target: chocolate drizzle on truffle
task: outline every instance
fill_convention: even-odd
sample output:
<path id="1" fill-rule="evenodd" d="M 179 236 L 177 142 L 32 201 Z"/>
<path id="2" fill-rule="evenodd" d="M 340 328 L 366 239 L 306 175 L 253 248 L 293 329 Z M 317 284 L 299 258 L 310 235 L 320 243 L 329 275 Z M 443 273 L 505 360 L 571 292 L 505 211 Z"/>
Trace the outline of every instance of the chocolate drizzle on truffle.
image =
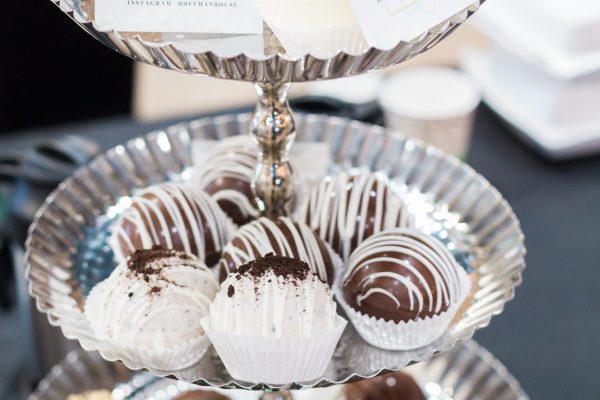
<path id="1" fill-rule="evenodd" d="M 194 187 L 200 188 L 210 195 L 227 215 L 238 225 L 242 225 L 259 216 L 254 194 L 251 187 L 251 183 L 258 160 L 258 147 L 248 136 L 227 138 L 213 148 L 207 159 L 203 160 L 197 174 L 192 180 Z"/>
<path id="2" fill-rule="evenodd" d="M 229 239 L 233 231 L 232 225 L 213 199 L 205 193 L 194 193 L 184 185 L 171 183 L 162 183 L 146 188 L 137 196 L 133 198 L 131 207 L 125 211 L 115 224 L 110 240 L 110 244 L 119 262 L 137 250 L 146 249 L 159 245 L 165 248 L 177 250 L 196 255 L 210 266 L 215 264 L 219 259 L 222 248 Z"/>
<path id="3" fill-rule="evenodd" d="M 412 229 L 398 229 L 383 232 L 370 238 L 355 250 L 348 263 L 348 268 L 343 280 L 343 290 L 344 298 L 352 308 L 364 314 L 388 321 L 400 322 L 425 318 L 441 314 L 458 302 L 463 291 L 460 266 L 446 247 L 436 239 Z"/>
<path id="4" fill-rule="evenodd" d="M 223 251 L 223 256 L 220 262 L 220 277 L 223 282 L 229 273 L 234 272 L 242 265 L 259 258 L 269 253 L 280 256 L 294 258 L 306 262 L 314 273 L 324 282 L 331 284 L 334 278 L 334 254 L 330 247 L 321 239 L 304 223 L 294 221 L 286 217 L 281 217 L 274 220 L 262 218 L 241 228 L 231 241 L 226 245 Z"/>
<path id="5" fill-rule="evenodd" d="M 357 173 L 349 173 L 343 172 L 331 178 L 325 179 L 319 187 L 313 189 L 302 210 L 302 220 L 324 240 L 331 245 L 334 251 L 341 255 L 343 260 L 347 260 L 354 249 L 361 243 L 372 235 L 384 230 L 397 227 L 409 227 L 414 224 L 412 216 L 408 213 L 399 197 L 394 194 L 388 182 L 383 176 L 364 171 Z"/>

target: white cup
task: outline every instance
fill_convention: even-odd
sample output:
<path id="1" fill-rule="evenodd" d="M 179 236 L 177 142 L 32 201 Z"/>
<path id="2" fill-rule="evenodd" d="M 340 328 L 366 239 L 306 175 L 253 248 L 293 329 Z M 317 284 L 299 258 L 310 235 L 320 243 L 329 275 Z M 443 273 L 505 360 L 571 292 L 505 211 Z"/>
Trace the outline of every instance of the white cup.
<path id="1" fill-rule="evenodd" d="M 379 97 L 379 101 L 384 111 L 387 126 L 392 129 L 410 137 L 415 137 L 430 143 L 459 158 L 464 158 L 468 150 L 476 108 L 481 100 L 481 93 L 477 85 L 465 74 L 457 70 L 447 67 L 428 66 L 402 69 L 390 76 L 384 83 Z"/>

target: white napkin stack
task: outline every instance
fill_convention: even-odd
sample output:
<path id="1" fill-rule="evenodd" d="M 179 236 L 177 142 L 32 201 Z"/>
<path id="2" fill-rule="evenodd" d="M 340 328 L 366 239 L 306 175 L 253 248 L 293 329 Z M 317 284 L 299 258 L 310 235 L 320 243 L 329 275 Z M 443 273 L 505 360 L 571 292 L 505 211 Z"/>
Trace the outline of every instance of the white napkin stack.
<path id="1" fill-rule="evenodd" d="M 474 23 L 495 43 L 491 51 L 469 51 L 462 55 L 462 66 L 477 79 L 482 87 L 485 101 L 530 141 L 551 158 L 565 158 L 600 151 L 600 3 L 596 0 L 504 0 L 499 2 L 488 2 L 474 18 Z"/>

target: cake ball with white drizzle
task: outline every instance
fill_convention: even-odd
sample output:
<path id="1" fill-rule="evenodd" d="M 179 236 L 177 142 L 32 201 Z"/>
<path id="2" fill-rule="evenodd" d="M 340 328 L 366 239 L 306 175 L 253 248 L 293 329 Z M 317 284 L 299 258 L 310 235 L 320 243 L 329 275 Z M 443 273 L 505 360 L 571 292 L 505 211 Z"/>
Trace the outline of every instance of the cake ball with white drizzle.
<path id="1" fill-rule="evenodd" d="M 155 248 L 148 250 L 138 250 L 117 266 L 110 276 L 92 289 L 85 303 L 85 315 L 97 337 L 110 346 L 109 353 L 130 363 L 167 372 L 179 370 L 193 365 L 201 359 L 210 345 L 199 320 L 208 314 L 209 306 L 219 289 L 219 285 L 212 271 L 195 256 L 173 250 Z"/>
<path id="2" fill-rule="evenodd" d="M 282 384 L 316 379 L 323 374 L 347 322 L 337 315 L 335 302 L 328 285 L 320 280 L 303 261 L 292 258 L 275 256 L 271 254 L 242 266 L 222 283 L 220 291 L 211 305 L 208 317 L 203 319 L 202 324 L 230 374 L 236 379 L 257 383 Z"/>
<path id="3" fill-rule="evenodd" d="M 413 229 L 394 229 L 377 234 L 366 240 L 352 253 L 338 293 L 338 299 L 347 311 L 360 334 L 371 344 L 389 349 L 400 350 L 423 346 L 436 339 L 444 333 L 459 307 L 468 295 L 470 288 L 470 281 L 466 272 L 457 262 L 445 245 L 435 238 Z"/>
<path id="4" fill-rule="evenodd" d="M 224 248 L 222 258 L 219 263 L 221 282 L 225 279 L 229 273 L 234 272 L 241 266 L 270 253 L 280 256 L 296 258 L 307 263 L 313 272 L 323 281 L 332 285 L 335 275 L 336 263 L 341 263 L 340 259 L 333 251 L 329 245 L 320 238 L 305 224 L 286 217 L 280 217 L 273 220 L 264 217 L 242 227 Z"/>
<path id="5" fill-rule="evenodd" d="M 218 262 L 222 249 L 234 232 L 234 226 L 212 198 L 205 193 L 192 191 L 183 184 L 169 183 L 161 183 L 148 187 L 132 198 L 131 207 L 125 211 L 114 224 L 109 242 L 115 254 L 117 261 L 122 261 L 138 249 L 149 249 L 156 246 L 177 250 L 196 255 L 208 265 L 212 266 Z"/>
<path id="6" fill-rule="evenodd" d="M 414 225 L 413 218 L 404 205 L 403 201 L 392 190 L 386 178 L 381 175 L 365 171 L 358 171 L 342 172 L 332 177 L 328 177 L 317 187 L 312 190 L 308 199 L 300 210 L 300 220 L 304 221 L 341 256 L 343 260 L 347 261 L 352 251 L 361 243 L 372 235 L 387 229 L 398 227 L 410 227 Z"/>
<path id="7" fill-rule="evenodd" d="M 258 145 L 248 136 L 238 136 L 229 138 L 223 140 L 214 147 L 206 159 L 198 160 L 198 165 L 190 181 L 190 187 L 205 191 L 216 201 L 224 212 L 238 225 L 242 225 L 258 217 L 259 213 L 251 185 L 258 160 Z"/>

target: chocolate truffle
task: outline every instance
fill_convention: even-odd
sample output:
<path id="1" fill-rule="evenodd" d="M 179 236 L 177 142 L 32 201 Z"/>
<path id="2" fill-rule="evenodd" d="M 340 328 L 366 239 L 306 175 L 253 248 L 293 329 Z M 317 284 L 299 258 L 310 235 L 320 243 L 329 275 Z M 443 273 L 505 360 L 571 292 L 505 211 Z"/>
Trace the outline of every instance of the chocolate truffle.
<path id="1" fill-rule="evenodd" d="M 192 391 L 189 391 L 182 393 L 174 398 L 173 400 L 229 400 L 229 397 L 223 395 L 215 391 L 203 390 L 196 390 Z"/>
<path id="2" fill-rule="evenodd" d="M 214 200 L 204 193 L 195 193 L 182 184 L 164 183 L 148 187 L 132 199 L 132 204 L 115 223 L 110 240 L 110 244 L 118 261 L 121 261 L 138 249 L 149 249 L 156 246 L 183 251 L 197 256 L 209 266 L 216 264 L 219 260 L 222 248 L 232 235 L 233 225 L 220 209 Z"/>
<path id="3" fill-rule="evenodd" d="M 422 390 L 412 377 L 401 372 L 394 372 L 377 377 L 360 381 L 355 383 L 344 385 L 340 394 L 337 400 L 426 400 Z"/>
<path id="4" fill-rule="evenodd" d="M 459 301 L 464 291 L 465 273 L 445 246 L 439 240 L 412 229 L 395 229 L 375 235 L 363 242 L 352 254 L 348 263 L 348 268 L 343 279 L 343 296 L 348 305 L 360 313 L 386 321 L 393 321 L 397 323 L 426 318 L 441 314 Z"/>
<path id="5" fill-rule="evenodd" d="M 330 247 L 313 232 L 306 224 L 284 217 L 272 220 L 263 217 L 241 228 L 231 241 L 225 246 L 220 264 L 220 274 L 222 282 L 230 272 L 234 272 L 241 266 L 253 260 L 258 259 L 269 253 L 281 256 L 296 258 L 305 262 L 310 266 L 312 272 L 316 274 L 322 281 L 332 284 L 334 277 L 334 265 L 336 257 Z"/>
<path id="6" fill-rule="evenodd" d="M 259 216 L 254 194 L 252 190 L 251 184 L 258 161 L 258 147 L 247 135 L 225 139 L 215 147 L 206 160 L 203 160 L 197 172 L 192 179 L 193 186 L 205 191 L 216 201 L 224 212 L 238 225 L 242 225 Z"/>
<path id="7" fill-rule="evenodd" d="M 389 228 L 413 226 L 412 217 L 406 210 L 400 198 L 394 194 L 388 182 L 383 176 L 364 171 L 353 173 L 343 172 L 331 178 L 326 178 L 319 187 L 312 190 L 308 200 L 302 208 L 300 219 L 304 221 L 346 261 L 354 249 L 361 243 L 372 235 Z"/>

